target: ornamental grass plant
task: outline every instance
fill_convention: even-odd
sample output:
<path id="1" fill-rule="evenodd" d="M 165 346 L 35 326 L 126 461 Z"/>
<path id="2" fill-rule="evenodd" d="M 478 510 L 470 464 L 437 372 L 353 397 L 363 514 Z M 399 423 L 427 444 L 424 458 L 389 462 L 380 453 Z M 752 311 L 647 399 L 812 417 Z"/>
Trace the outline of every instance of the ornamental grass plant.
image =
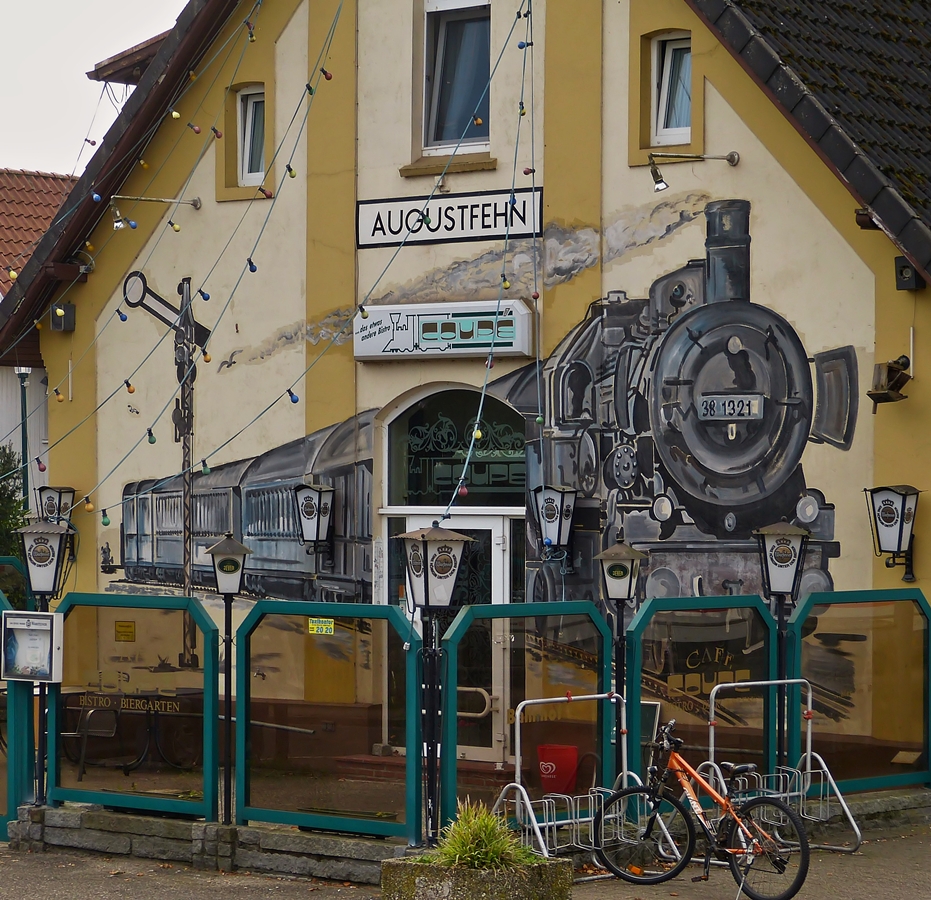
<path id="1" fill-rule="evenodd" d="M 436 848 L 424 855 L 423 860 L 446 866 L 482 870 L 511 871 L 542 861 L 529 847 L 522 846 L 515 832 L 510 829 L 504 819 L 493 813 L 485 804 L 459 801 L 456 820 L 443 829 Z"/>

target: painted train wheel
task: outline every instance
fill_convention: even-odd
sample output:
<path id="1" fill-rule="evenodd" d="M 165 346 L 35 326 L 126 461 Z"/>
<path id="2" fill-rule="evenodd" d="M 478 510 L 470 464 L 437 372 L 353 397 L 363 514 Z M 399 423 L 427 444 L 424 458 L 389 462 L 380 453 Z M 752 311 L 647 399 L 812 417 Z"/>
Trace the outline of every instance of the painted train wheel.
<path id="1" fill-rule="evenodd" d="M 730 509 L 748 506 L 775 494 L 793 475 L 802 456 L 810 432 L 812 412 L 812 382 L 807 356 L 796 332 L 786 320 L 768 308 L 745 302 L 731 301 L 696 308 L 677 319 L 658 346 L 651 365 L 650 406 L 651 428 L 658 456 L 681 491 L 705 503 Z"/>

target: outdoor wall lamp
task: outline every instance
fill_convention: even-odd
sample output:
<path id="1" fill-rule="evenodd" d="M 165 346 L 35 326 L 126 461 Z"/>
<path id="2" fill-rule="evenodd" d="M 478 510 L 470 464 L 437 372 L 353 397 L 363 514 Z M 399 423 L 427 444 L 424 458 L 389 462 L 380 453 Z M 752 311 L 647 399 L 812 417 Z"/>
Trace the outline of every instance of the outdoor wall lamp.
<path id="1" fill-rule="evenodd" d="M 875 556 L 879 557 L 887 553 L 891 555 L 884 561 L 887 568 L 903 565 L 905 570 L 902 580 L 910 583 L 916 580 L 913 569 L 913 527 L 920 490 L 909 485 L 893 485 L 865 489 L 870 516 Z"/>
<path id="2" fill-rule="evenodd" d="M 909 356 L 903 354 L 896 359 L 874 365 L 872 389 L 867 391 L 867 395 L 873 403 L 873 412 L 875 416 L 878 403 L 896 402 L 907 399 L 907 395 L 901 393 L 902 388 L 911 380 L 912 376 L 907 370 L 912 366 Z"/>
<path id="3" fill-rule="evenodd" d="M 723 160 L 733 167 L 739 163 L 740 157 L 738 151 L 732 151 L 725 155 L 698 154 L 663 152 L 652 152 L 648 154 L 650 172 L 654 182 L 654 192 L 660 192 L 666 190 L 668 186 L 655 162 L 656 159 L 667 159 L 671 161 L 706 160 Z"/>
<path id="4" fill-rule="evenodd" d="M 540 485 L 532 491 L 533 508 L 542 536 L 542 558 L 546 560 L 556 558 L 565 559 L 571 535 L 571 529 L 577 494 L 577 490 L 571 488 Z"/>
<path id="5" fill-rule="evenodd" d="M 332 560 L 331 526 L 333 501 L 335 490 L 329 486 L 313 484 L 303 484 L 293 488 L 301 531 L 301 542 L 307 544 L 307 554 L 311 555 L 326 551 Z"/>

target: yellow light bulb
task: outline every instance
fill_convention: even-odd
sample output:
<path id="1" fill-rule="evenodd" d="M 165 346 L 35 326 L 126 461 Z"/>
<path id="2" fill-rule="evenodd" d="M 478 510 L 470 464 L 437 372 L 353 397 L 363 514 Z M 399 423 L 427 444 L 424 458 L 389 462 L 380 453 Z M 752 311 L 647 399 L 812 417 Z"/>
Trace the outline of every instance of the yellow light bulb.
<path id="1" fill-rule="evenodd" d="M 13 269 L 9 269 L 8 274 L 11 282 L 15 282 L 18 277 L 18 273 Z"/>
<path id="2" fill-rule="evenodd" d="M 177 233 L 181 231 L 181 227 L 180 225 L 176 223 L 172 223 L 171 227 L 172 227 L 173 231 Z"/>
<path id="3" fill-rule="evenodd" d="M 171 113 L 171 117 L 174 119 L 180 119 L 180 113 L 172 109 Z"/>
<path id="4" fill-rule="evenodd" d="M 148 169 L 149 165 L 144 159 L 140 159 L 139 162 L 140 166 L 144 169 Z"/>
<path id="5" fill-rule="evenodd" d="M 34 320 L 34 325 L 36 329 L 37 330 L 41 330 L 43 326 L 41 322 L 37 320 Z"/>
<path id="6" fill-rule="evenodd" d="M 94 246 L 90 241 L 86 241 L 85 243 L 85 247 L 86 251 L 91 252 L 93 252 L 95 248 Z"/>
<path id="7" fill-rule="evenodd" d="M 203 361 L 206 363 L 210 363 L 212 358 L 210 354 L 209 353 L 205 351 L 203 354 Z"/>
<path id="8" fill-rule="evenodd" d="M 84 508 L 85 512 L 89 513 L 93 512 L 95 508 L 93 503 L 87 498 L 85 498 Z"/>
<path id="9" fill-rule="evenodd" d="M 64 317 L 65 313 L 63 307 L 58 306 L 55 310 L 56 316 L 60 317 Z"/>
<path id="10" fill-rule="evenodd" d="M 474 436 L 475 440 L 481 440 L 483 435 L 482 434 L 481 430 L 477 429 L 474 432 Z"/>
<path id="11" fill-rule="evenodd" d="M 505 279 L 503 282 L 503 286 L 505 290 L 509 289 L 511 285 L 509 281 Z"/>

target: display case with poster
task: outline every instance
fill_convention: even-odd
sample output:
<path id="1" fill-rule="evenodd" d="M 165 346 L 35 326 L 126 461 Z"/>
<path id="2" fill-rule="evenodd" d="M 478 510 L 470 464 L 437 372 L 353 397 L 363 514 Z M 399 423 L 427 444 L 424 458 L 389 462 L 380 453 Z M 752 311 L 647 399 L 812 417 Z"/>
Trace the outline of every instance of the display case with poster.
<path id="1" fill-rule="evenodd" d="M 2 622 L 2 679 L 7 680 L 60 683 L 62 679 L 63 616 L 57 613 L 8 611 L 3 611 Z"/>

